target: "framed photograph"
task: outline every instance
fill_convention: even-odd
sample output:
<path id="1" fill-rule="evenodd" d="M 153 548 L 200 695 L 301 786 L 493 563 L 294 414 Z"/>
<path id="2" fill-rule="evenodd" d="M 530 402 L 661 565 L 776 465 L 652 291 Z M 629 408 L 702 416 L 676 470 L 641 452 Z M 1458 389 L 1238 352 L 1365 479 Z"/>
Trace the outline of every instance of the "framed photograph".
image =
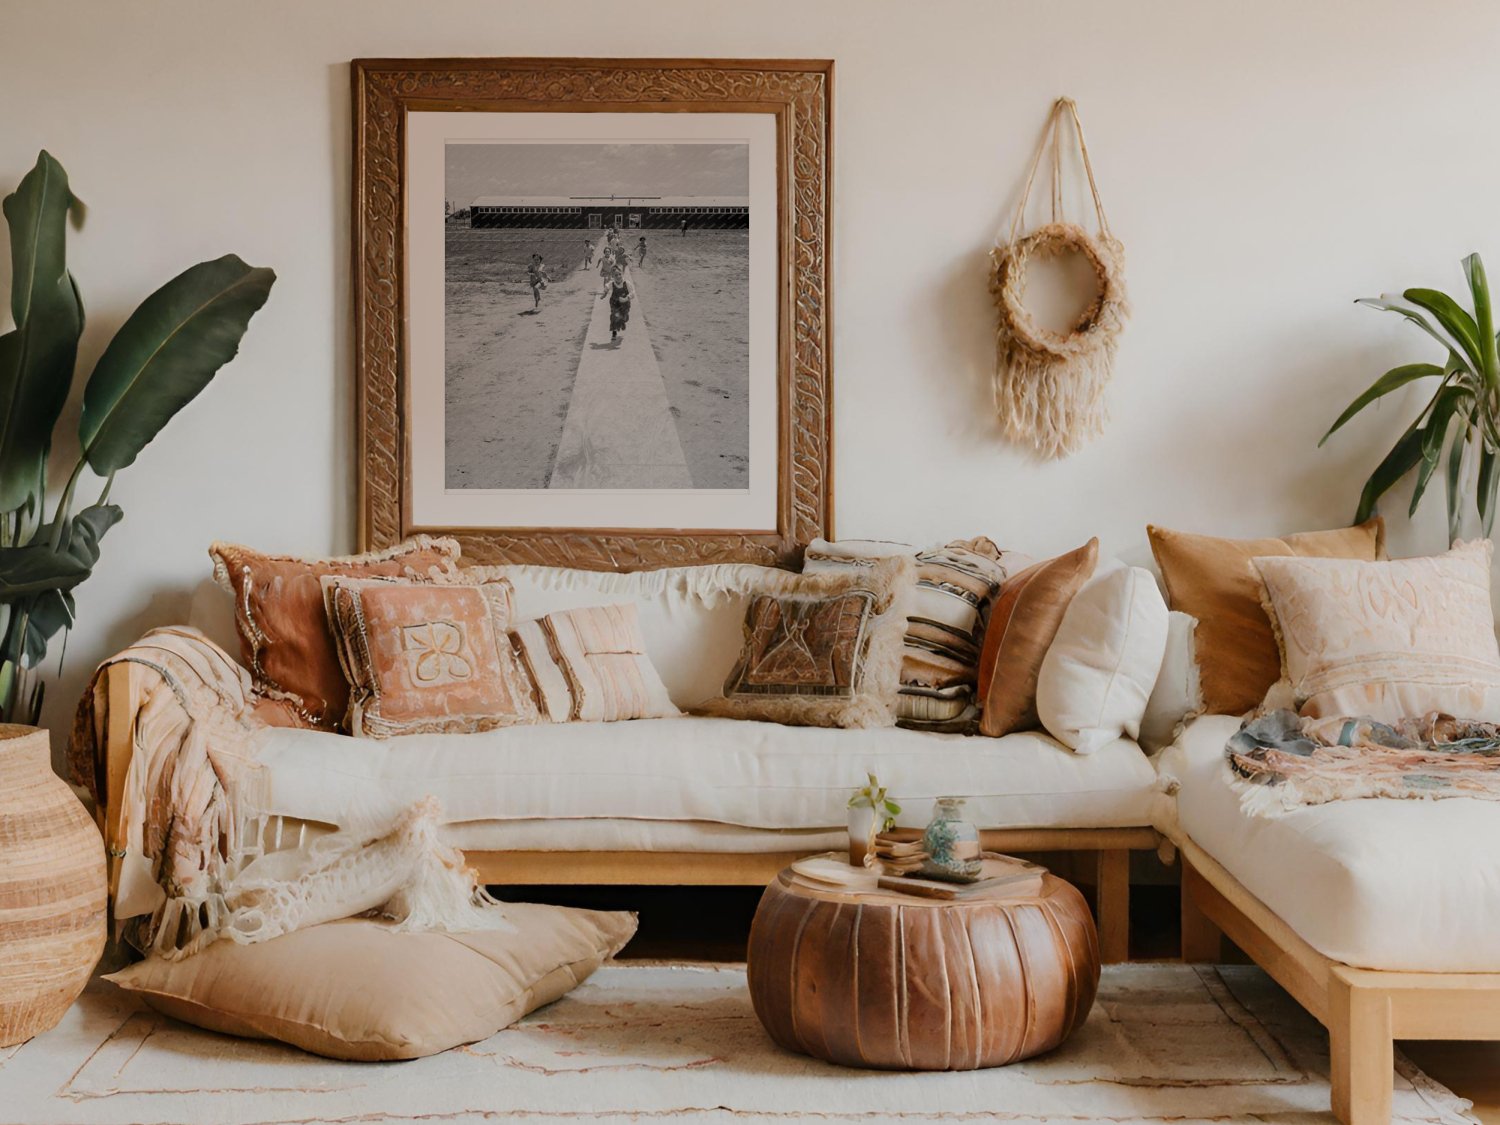
<path id="1" fill-rule="evenodd" d="M 452 534 L 475 561 L 537 563 L 620 570 L 715 561 L 791 562 L 810 539 L 832 534 L 829 283 L 831 62 L 794 60 L 407 59 L 354 61 L 354 278 L 360 540 L 365 549 L 386 546 L 416 532 Z"/>

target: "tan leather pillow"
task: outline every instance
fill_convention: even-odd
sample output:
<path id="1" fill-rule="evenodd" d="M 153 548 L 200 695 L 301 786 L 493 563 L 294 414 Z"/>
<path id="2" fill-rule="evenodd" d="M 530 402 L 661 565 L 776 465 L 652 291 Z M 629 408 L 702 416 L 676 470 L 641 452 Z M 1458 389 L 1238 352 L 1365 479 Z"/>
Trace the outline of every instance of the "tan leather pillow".
<path id="1" fill-rule="evenodd" d="M 341 727 L 348 706 L 348 688 L 326 616 L 320 579 L 325 576 L 426 578 L 435 572 L 452 573 L 460 549 L 457 541 L 418 536 L 385 551 L 322 559 L 267 554 L 242 546 L 215 542 L 210 548 L 216 582 L 232 595 L 243 661 L 251 671 L 257 691 L 288 705 L 283 715 L 318 729 L 333 730 Z"/>
<path id="2" fill-rule="evenodd" d="M 1377 517 L 1355 527 L 1258 539 L 1236 540 L 1179 532 L 1148 525 L 1147 532 L 1166 589 L 1170 609 L 1190 614 L 1198 620 L 1195 641 L 1204 709 L 1207 713 L 1237 715 L 1258 707 L 1281 673 L 1280 659 L 1271 624 L 1262 606 L 1262 585 L 1251 559 L 1272 555 L 1373 561 L 1384 558 L 1384 521 Z"/>
<path id="3" fill-rule="evenodd" d="M 985 635 L 977 678 L 981 709 L 979 728 L 982 734 L 994 737 L 1039 726 L 1036 705 L 1036 691 L 1041 665 L 1073 598 L 1095 570 L 1099 545 L 1096 537 L 1083 546 L 1058 557 L 1035 564 L 1006 581 L 994 603 Z"/>
<path id="4" fill-rule="evenodd" d="M 473 733 L 510 725 L 535 723 L 540 720 L 530 681 L 517 660 L 509 636 L 514 590 L 506 578 L 472 583 L 363 579 L 329 576 L 322 579 L 327 617 L 335 635 L 339 658 L 350 689 L 348 728 L 354 736 L 384 738 L 413 733 Z"/>
<path id="5" fill-rule="evenodd" d="M 241 945 L 225 938 L 180 962 L 151 958 L 106 977 L 163 1014 L 212 1031 L 249 1038 L 280 1040 L 315 1054 L 344 1060 L 375 1061 L 418 1058 L 490 1037 L 529 1012 L 566 994 L 626 944 L 636 930 L 635 914 L 516 903 L 503 908 L 516 932 L 393 932 L 391 923 L 370 919 L 350 919 L 315 926 L 257 944 Z"/>

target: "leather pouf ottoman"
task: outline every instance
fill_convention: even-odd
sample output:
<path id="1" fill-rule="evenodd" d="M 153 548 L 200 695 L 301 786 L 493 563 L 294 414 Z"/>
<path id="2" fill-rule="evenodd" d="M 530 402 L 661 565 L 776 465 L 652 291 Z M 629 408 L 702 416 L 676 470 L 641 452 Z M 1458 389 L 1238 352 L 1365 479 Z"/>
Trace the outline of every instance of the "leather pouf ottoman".
<path id="1" fill-rule="evenodd" d="M 788 869 L 768 886 L 753 921 L 748 954 L 749 987 L 755 1011 L 770 1036 L 783 1047 L 843 1065 L 902 1070 L 965 1070 L 1004 1065 L 1053 1049 L 1083 1023 L 1094 1001 L 1100 974 L 1097 933 L 1085 901 L 1074 887 L 1048 873 L 1038 894 L 935 901 L 889 891 L 842 891 L 807 883 Z"/>

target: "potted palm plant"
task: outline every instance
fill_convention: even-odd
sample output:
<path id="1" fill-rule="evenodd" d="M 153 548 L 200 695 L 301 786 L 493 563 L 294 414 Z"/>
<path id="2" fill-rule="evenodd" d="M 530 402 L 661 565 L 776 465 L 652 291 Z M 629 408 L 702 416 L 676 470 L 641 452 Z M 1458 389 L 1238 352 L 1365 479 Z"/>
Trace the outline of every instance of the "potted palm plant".
<path id="1" fill-rule="evenodd" d="M 1446 356 L 1442 363 L 1411 363 L 1392 368 L 1350 403 L 1322 439 L 1319 446 L 1366 407 L 1406 385 L 1426 379 L 1437 379 L 1433 393 L 1372 473 L 1362 491 L 1354 522 L 1362 522 L 1375 513 L 1379 499 L 1410 471 L 1417 473 L 1408 512 L 1414 514 L 1439 466 L 1443 466 L 1450 542 L 1458 539 L 1466 510 L 1476 510 L 1485 535 L 1492 533 L 1500 475 L 1500 364 L 1493 313 L 1484 267 L 1478 252 L 1462 259 L 1472 311 L 1441 291 L 1417 287 L 1356 302 L 1403 316 L 1441 346 Z"/>
<path id="2" fill-rule="evenodd" d="M 147 297 L 113 336 L 85 381 L 76 438 L 79 453 L 49 512 L 48 465 L 58 422 L 73 387 L 78 346 L 85 319 L 80 290 L 66 266 L 67 221 L 82 214 L 63 167 L 46 151 L 2 204 L 11 242 L 13 329 L 0 336 L 0 722 L 35 724 L 43 701 L 43 682 L 34 674 L 54 637 L 74 622 L 74 589 L 89 577 L 100 556 L 100 540 L 124 516 L 120 506 L 108 502 L 112 481 L 236 353 L 251 316 L 266 302 L 276 275 L 268 268 L 253 268 L 232 254 L 190 267 Z M 97 499 L 79 506 L 77 496 L 85 468 L 104 481 Z"/>

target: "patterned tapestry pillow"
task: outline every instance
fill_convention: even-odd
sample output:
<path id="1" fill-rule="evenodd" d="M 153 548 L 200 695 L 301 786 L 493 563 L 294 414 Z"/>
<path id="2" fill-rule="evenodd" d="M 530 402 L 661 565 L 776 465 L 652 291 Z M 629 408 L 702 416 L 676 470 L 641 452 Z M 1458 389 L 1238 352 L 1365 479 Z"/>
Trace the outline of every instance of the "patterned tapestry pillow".
<path id="1" fill-rule="evenodd" d="M 1006 581 L 995 604 L 986 630 L 977 685 L 981 702 L 980 733 L 998 738 L 1015 731 L 1037 728 L 1040 724 L 1036 703 L 1036 693 L 1041 666 L 1073 598 L 1094 573 L 1099 543 L 1096 537 L 1082 547 L 1053 559 L 1036 564 Z"/>
<path id="2" fill-rule="evenodd" d="M 1279 655 L 1269 620 L 1261 604 L 1261 586 L 1252 562 L 1255 557 L 1288 556 L 1369 560 L 1384 559 L 1384 523 L 1379 516 L 1355 527 L 1256 539 L 1236 540 L 1179 532 L 1148 525 L 1148 537 L 1163 580 L 1169 608 L 1197 618 L 1196 647 L 1204 709 L 1211 714 L 1239 715 L 1257 707 L 1280 673 Z"/>
<path id="3" fill-rule="evenodd" d="M 1336 559 L 1269 557 L 1253 560 L 1264 584 L 1266 609 L 1272 620 L 1283 657 L 1283 680 L 1267 696 L 1268 706 L 1291 705 L 1313 718 L 1368 717 L 1389 724 L 1438 712 L 1467 720 L 1500 721 L 1500 652 L 1495 637 L 1490 588 L 1492 544 L 1488 541 L 1461 543 L 1440 557 L 1367 562 Z"/>
<path id="4" fill-rule="evenodd" d="M 896 708 L 898 726 L 937 730 L 971 730 L 979 714 L 974 697 L 984 624 L 994 597 L 1008 575 L 1030 564 L 1030 560 L 1011 552 L 1002 552 L 989 538 L 979 537 L 920 551 L 906 545 L 868 541 L 815 541 L 804 552 L 804 573 L 820 573 L 870 565 L 878 558 L 911 553 L 917 562 L 917 581 L 911 600 L 905 636 L 900 688 Z"/>
<path id="5" fill-rule="evenodd" d="M 779 579 L 772 592 L 753 595 L 745 613 L 743 650 L 724 687 L 724 698 L 705 704 L 705 714 L 810 726 L 867 727 L 889 726 L 894 722 L 906 620 L 915 571 L 915 561 L 907 555 L 876 560 L 871 565 Z"/>
<path id="6" fill-rule="evenodd" d="M 604 722 L 680 715 L 645 651 L 635 604 L 625 603 L 553 613 L 517 626 L 511 640 L 532 683 L 543 717 L 553 722 Z"/>
<path id="7" fill-rule="evenodd" d="M 216 582 L 232 596 L 243 662 L 250 670 L 257 693 L 284 704 L 285 716 L 317 729 L 334 730 L 342 724 L 348 706 L 348 689 L 325 612 L 320 579 L 325 576 L 426 578 L 453 572 L 460 551 L 457 541 L 418 536 L 385 551 L 322 559 L 267 554 L 232 544 L 214 543 L 210 548 Z"/>
<path id="8" fill-rule="evenodd" d="M 355 736 L 382 738 L 414 733 L 468 733 L 540 721 L 530 686 L 512 651 L 507 630 L 511 614 L 512 589 L 508 581 L 419 583 L 388 579 L 354 579 L 331 576 L 322 579 L 327 615 L 335 634 L 339 657 L 350 688 L 349 728 Z"/>

